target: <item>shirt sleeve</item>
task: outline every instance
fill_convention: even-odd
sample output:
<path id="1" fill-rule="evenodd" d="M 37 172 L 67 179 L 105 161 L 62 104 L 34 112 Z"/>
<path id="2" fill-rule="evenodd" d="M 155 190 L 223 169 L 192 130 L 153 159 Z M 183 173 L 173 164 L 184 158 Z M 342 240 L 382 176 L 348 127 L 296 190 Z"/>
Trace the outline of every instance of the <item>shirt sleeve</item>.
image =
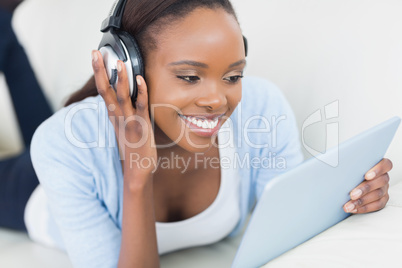
<path id="1" fill-rule="evenodd" d="M 268 133 L 257 133 L 258 136 L 257 140 L 262 140 L 262 144 L 269 145 L 262 148 L 259 148 L 257 154 L 260 161 L 258 168 L 255 169 L 255 174 L 253 183 L 254 185 L 255 196 L 258 201 L 266 184 L 272 179 L 282 173 L 295 167 L 304 161 L 304 157 L 301 148 L 298 129 L 295 117 L 292 109 L 281 90 L 274 84 L 266 80 L 258 79 L 254 88 L 254 96 L 258 96 L 258 100 L 253 101 L 255 109 L 259 109 L 263 120 L 258 121 L 257 129 L 261 129 L 266 128 Z M 261 103 L 258 105 L 255 103 Z"/>
<path id="2" fill-rule="evenodd" d="M 31 145 L 31 156 L 34 168 L 41 184 L 45 191 L 49 205 L 50 212 L 56 223 L 62 237 L 65 249 L 74 267 L 88 268 L 93 267 L 117 267 L 121 238 L 121 231 L 111 217 L 107 209 L 97 193 L 94 177 L 96 173 L 92 166 L 91 150 L 77 147 L 70 143 L 66 137 L 64 129 L 64 117 L 62 112 L 51 117 L 40 126 L 35 133 Z M 77 124 L 76 128 L 84 127 Z"/>

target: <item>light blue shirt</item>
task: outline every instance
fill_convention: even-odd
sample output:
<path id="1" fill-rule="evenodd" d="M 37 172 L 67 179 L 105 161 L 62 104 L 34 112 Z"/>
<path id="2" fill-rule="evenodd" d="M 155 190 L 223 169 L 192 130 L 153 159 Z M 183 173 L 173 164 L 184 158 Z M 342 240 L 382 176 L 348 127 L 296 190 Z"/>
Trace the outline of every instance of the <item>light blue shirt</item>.
<path id="1" fill-rule="evenodd" d="M 117 267 L 120 249 L 123 201 L 123 174 L 114 129 L 108 118 L 105 104 L 101 96 L 87 98 L 60 110 L 40 125 L 34 135 L 31 145 L 31 153 L 32 161 L 40 182 L 46 193 L 52 218 L 49 230 L 59 246 L 65 249 L 75 267 Z M 266 183 L 277 175 L 298 165 L 303 161 L 296 122 L 292 110 L 281 91 L 269 81 L 249 77 L 243 79 L 242 99 L 238 106 L 227 121 L 232 133 L 236 152 L 234 165 L 238 165 L 241 179 L 240 184 L 240 220 L 229 236 L 235 236 L 243 228 L 247 216 L 255 202 L 260 196 Z M 219 141 L 220 146 L 225 141 Z"/>

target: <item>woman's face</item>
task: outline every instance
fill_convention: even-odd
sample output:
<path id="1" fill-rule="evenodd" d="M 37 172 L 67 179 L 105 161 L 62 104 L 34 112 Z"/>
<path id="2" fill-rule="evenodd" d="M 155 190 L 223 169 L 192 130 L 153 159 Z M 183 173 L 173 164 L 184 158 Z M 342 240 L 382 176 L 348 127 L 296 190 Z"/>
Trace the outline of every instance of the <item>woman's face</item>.
<path id="1" fill-rule="evenodd" d="M 199 8 L 181 20 L 168 27 L 157 38 L 157 49 L 152 50 L 148 53 L 146 68 L 146 80 L 149 91 L 150 112 L 155 122 L 155 140 L 158 145 L 167 144 L 177 145 L 189 152 L 206 152 L 215 141 L 219 127 L 227 120 L 241 100 L 241 78 L 245 64 L 245 53 L 241 30 L 234 17 L 222 9 L 215 10 Z"/>

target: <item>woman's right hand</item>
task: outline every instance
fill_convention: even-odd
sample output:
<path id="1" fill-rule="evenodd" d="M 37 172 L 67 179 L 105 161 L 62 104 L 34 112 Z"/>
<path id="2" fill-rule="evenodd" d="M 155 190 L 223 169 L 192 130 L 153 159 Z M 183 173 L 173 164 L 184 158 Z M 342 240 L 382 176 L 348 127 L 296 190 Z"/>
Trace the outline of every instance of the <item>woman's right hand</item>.
<path id="1" fill-rule="evenodd" d="M 157 154 L 154 139 L 154 135 L 149 116 L 147 87 L 144 80 L 141 76 L 137 76 L 138 96 L 136 103 L 136 108 L 133 107 L 129 92 L 129 84 L 125 67 L 122 62 L 118 60 L 118 81 L 115 92 L 110 83 L 104 65 L 101 53 L 95 50 L 92 54 L 92 61 L 97 90 L 105 101 L 109 117 L 115 129 L 121 155 L 126 160 L 123 162 L 124 182 L 122 228 L 122 237 L 118 267 L 159 267 L 159 259 L 157 246 L 153 199 L 153 171 L 157 158 Z M 131 162 L 133 154 L 137 161 L 147 159 L 151 165 L 143 166 Z"/>
<path id="2" fill-rule="evenodd" d="M 92 53 L 92 62 L 97 90 L 102 97 L 106 104 L 108 111 L 109 118 L 114 127 L 119 146 L 120 151 L 123 163 L 124 172 L 131 170 L 136 174 L 141 174 L 146 177 L 156 170 L 157 156 L 154 134 L 149 115 L 148 98 L 147 86 L 144 79 L 140 75 L 136 76 L 138 88 L 138 96 L 134 107 L 132 103 L 129 91 L 129 83 L 125 66 L 122 61 L 118 61 L 117 65 L 118 77 L 118 82 L 116 86 L 116 92 L 110 84 L 104 64 L 102 56 L 99 51 L 95 50 Z"/>

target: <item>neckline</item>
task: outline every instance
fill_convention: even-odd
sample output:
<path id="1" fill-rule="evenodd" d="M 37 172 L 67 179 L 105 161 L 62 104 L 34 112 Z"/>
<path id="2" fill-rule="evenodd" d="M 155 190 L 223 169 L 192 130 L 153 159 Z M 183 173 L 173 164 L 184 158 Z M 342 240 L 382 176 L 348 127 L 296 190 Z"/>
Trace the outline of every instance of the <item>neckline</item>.
<path id="1" fill-rule="evenodd" d="M 182 225 L 189 224 L 193 222 L 198 220 L 203 217 L 216 207 L 219 202 L 220 202 L 224 186 L 225 186 L 226 182 L 225 175 L 222 167 L 220 164 L 220 183 L 218 193 L 213 202 L 205 209 L 199 213 L 193 216 L 186 219 L 180 221 L 170 222 L 159 222 L 157 221 L 155 222 L 158 227 L 176 227 Z M 221 161 L 223 154 L 224 156 L 221 146 L 220 147 L 218 143 L 219 158 Z M 218 134 L 218 140 L 222 140 L 223 136 L 221 129 L 219 129 Z"/>

